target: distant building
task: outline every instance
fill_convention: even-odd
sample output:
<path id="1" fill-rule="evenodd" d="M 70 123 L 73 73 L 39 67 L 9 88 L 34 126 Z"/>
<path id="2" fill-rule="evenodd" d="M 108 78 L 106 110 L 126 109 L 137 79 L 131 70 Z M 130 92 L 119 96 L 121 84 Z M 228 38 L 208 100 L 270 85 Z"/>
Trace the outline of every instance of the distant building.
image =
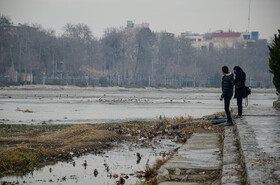
<path id="1" fill-rule="evenodd" d="M 201 49 L 208 48 L 209 46 L 209 42 L 204 39 L 204 36 L 197 33 L 193 33 L 188 31 L 187 32 L 181 33 L 181 36 L 185 38 L 186 38 L 192 42 L 192 46 L 196 48 Z"/>
<path id="2" fill-rule="evenodd" d="M 255 31 L 253 32 L 251 32 L 251 40 L 259 40 L 259 32 Z"/>
<path id="3" fill-rule="evenodd" d="M 167 37 L 174 37 L 176 35 L 174 33 L 166 32 L 161 32 L 161 35 Z"/>
<path id="4" fill-rule="evenodd" d="M 200 35 L 198 33 L 194 33 L 190 31 L 188 31 L 181 33 L 182 38 L 183 37 L 187 37 L 198 36 Z"/>
<path id="5" fill-rule="evenodd" d="M 240 38 L 241 33 L 237 32 L 222 32 L 218 33 L 212 33 L 212 39 L 214 40 L 219 39 L 223 39 L 227 38 L 225 39 L 234 38 Z"/>
<path id="6" fill-rule="evenodd" d="M 170 38 L 170 37 L 174 38 L 175 36 L 175 34 L 173 33 L 168 32 L 164 31 L 162 32 L 156 32 L 155 34 L 158 40 L 160 40 L 164 38 Z"/>
<path id="7" fill-rule="evenodd" d="M 258 40 L 259 38 L 259 33 L 255 31 L 253 32 L 230 32 L 232 31 L 226 32 L 221 31 L 223 30 L 218 30 L 218 31 L 211 33 L 206 33 L 202 35 L 201 35 L 197 33 L 187 32 L 181 33 L 181 37 L 182 36 L 188 39 L 192 42 L 192 46 L 199 49 L 203 49 L 211 47 L 218 48 L 230 47 L 233 48 L 240 44 L 244 44 L 246 46 L 248 42 L 254 42 Z"/>
<path id="8" fill-rule="evenodd" d="M 0 26 L 0 30 L 4 31 L 5 32 L 10 34 L 11 35 L 16 35 L 20 32 L 25 31 L 33 31 L 37 29 L 32 27 L 31 27 L 27 25 L 19 24 L 17 25 L 19 26 L 11 25 L 2 25 Z"/>
<path id="9" fill-rule="evenodd" d="M 150 24 L 149 26 L 149 23 L 144 22 L 140 24 L 135 24 L 134 21 L 130 20 L 128 20 L 127 23 L 127 27 L 125 27 L 129 29 L 130 28 L 149 28 Z"/>
<path id="10" fill-rule="evenodd" d="M 242 37 L 240 32 L 214 32 L 216 33 L 212 33 L 212 38 L 211 42 L 213 43 L 214 48 L 218 48 L 229 47 L 233 48 L 236 47 L 236 44 L 241 43 L 244 41 Z"/>
<path id="11" fill-rule="evenodd" d="M 19 26 L 18 28 L 18 26 L 8 25 L 2 25 L 4 26 L 0 26 L 0 29 L 5 32 L 10 34 L 11 35 L 16 35 L 18 31 Z"/>
<path id="12" fill-rule="evenodd" d="M 127 23 L 127 28 L 134 28 L 134 22 L 132 20 L 128 20 Z"/>

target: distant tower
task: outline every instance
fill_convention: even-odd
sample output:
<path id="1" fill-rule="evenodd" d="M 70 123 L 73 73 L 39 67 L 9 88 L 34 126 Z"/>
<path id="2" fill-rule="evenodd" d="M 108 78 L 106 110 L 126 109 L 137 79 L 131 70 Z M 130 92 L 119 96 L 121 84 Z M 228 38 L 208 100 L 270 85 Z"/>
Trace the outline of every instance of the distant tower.
<path id="1" fill-rule="evenodd" d="M 249 9 L 248 22 L 248 32 L 250 32 L 250 14 L 251 4 L 251 0 L 249 0 Z"/>

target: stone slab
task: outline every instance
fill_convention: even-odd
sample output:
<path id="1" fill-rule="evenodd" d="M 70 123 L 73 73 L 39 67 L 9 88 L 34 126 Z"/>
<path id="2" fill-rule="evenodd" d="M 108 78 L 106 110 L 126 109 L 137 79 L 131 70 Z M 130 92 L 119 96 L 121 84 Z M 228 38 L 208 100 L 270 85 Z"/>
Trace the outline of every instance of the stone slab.
<path id="1" fill-rule="evenodd" d="M 213 170 L 217 170 L 221 169 L 221 160 L 219 156 L 220 152 L 220 150 L 218 146 L 219 142 L 219 138 L 217 134 L 199 134 L 195 133 L 188 141 L 188 142 L 179 149 L 177 154 L 172 157 L 164 166 L 167 169 L 173 169 L 177 168 L 186 169 L 192 169 Z"/>
<path id="2" fill-rule="evenodd" d="M 159 169 L 157 178 L 159 183 L 162 185 L 167 185 L 162 183 L 172 184 L 176 185 L 175 182 L 168 182 L 171 181 L 183 181 L 194 182 L 204 180 L 213 179 L 213 175 L 209 174 L 194 174 L 195 171 L 210 171 L 214 170 L 214 171 L 222 169 L 222 161 L 220 157 L 219 139 L 219 135 L 215 133 L 194 133 L 191 137 L 177 152 L 176 154 Z M 182 184 L 190 184 L 185 182 Z"/>
<path id="3" fill-rule="evenodd" d="M 186 182 L 182 182 L 170 181 L 168 182 L 163 182 L 158 184 L 161 185 L 203 185 L 203 183 L 198 183 Z"/>

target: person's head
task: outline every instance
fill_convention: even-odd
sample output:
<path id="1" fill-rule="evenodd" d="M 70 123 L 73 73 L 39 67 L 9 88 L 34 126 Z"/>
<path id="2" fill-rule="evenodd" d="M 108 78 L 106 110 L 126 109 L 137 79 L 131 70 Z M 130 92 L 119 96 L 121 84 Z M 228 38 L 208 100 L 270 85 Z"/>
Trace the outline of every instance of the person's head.
<path id="1" fill-rule="evenodd" d="M 222 69 L 223 74 L 228 74 L 229 72 L 229 70 L 227 66 L 223 66 Z"/>
<path id="2" fill-rule="evenodd" d="M 236 66 L 233 68 L 234 73 L 236 74 L 240 72 L 242 72 L 244 71 L 240 68 L 242 67 Z"/>

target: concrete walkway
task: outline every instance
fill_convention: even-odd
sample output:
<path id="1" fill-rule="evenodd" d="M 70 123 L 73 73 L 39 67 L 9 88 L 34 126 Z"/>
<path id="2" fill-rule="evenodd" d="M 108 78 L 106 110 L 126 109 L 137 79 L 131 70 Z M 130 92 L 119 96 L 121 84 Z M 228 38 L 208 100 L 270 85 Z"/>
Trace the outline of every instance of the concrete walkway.
<path id="1" fill-rule="evenodd" d="M 221 139 L 218 134 L 212 133 L 203 134 L 195 133 L 192 136 L 178 151 L 173 157 L 160 168 L 157 177 L 159 185 L 193 185 L 208 184 L 214 185 L 218 184 L 227 185 L 245 184 L 254 185 L 265 184 L 280 185 L 280 112 L 275 110 L 271 107 L 256 104 L 245 108 L 243 119 L 236 119 L 234 127 L 225 127 L 223 147 L 222 155 L 219 146 L 219 139 Z"/>
<path id="2" fill-rule="evenodd" d="M 214 133 L 202 134 L 195 133 L 179 150 L 177 154 L 175 155 L 161 167 L 158 173 L 158 181 L 159 185 L 198 185 L 203 184 L 216 185 L 220 184 L 225 185 L 233 185 L 242 184 L 242 174 L 244 170 L 240 163 L 240 152 L 238 148 L 238 141 L 233 127 L 225 127 L 222 153 L 221 153 L 219 144 L 221 143 L 222 136 Z"/>
<path id="3" fill-rule="evenodd" d="M 236 120 L 236 129 L 240 143 L 242 157 L 244 161 L 246 169 L 247 175 L 247 183 L 252 185 L 261 184 L 280 184 L 280 112 L 278 112 L 271 107 L 267 107 L 260 105 L 252 105 L 244 110 L 245 115 L 243 119 Z"/>
<path id="4" fill-rule="evenodd" d="M 194 133 L 190 139 L 181 147 L 175 155 L 160 168 L 158 174 L 159 174 L 157 178 L 160 185 L 169 185 L 173 184 L 188 185 L 211 184 L 219 184 L 220 180 L 216 178 L 220 175 L 222 167 L 222 163 L 220 150 L 219 143 L 219 135 L 215 133 Z"/>

